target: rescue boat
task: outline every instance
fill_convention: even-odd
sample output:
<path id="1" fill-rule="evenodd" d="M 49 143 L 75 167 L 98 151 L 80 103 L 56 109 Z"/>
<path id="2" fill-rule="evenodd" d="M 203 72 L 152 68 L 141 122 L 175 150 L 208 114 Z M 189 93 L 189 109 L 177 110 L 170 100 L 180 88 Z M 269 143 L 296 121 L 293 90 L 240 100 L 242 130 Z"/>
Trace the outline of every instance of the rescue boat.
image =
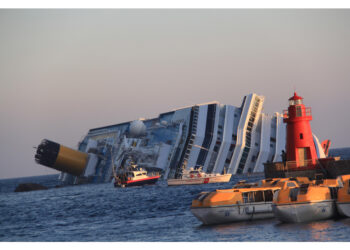
<path id="1" fill-rule="evenodd" d="M 276 218 L 283 222 L 290 222 L 297 223 L 328 219 L 333 217 L 336 215 L 335 202 L 339 185 L 336 179 L 326 179 L 324 180 L 315 180 L 309 183 L 289 183 L 276 193 L 272 206 L 273 212 Z"/>
<path id="2" fill-rule="evenodd" d="M 350 217 L 350 175 L 344 175 L 338 177 L 338 182 L 340 186 L 340 187 L 338 191 L 338 195 L 336 203 L 337 210 L 340 215 L 343 216 Z"/>
<path id="3" fill-rule="evenodd" d="M 261 219 L 266 219 L 274 217 L 272 210 L 272 204 L 273 198 L 277 191 L 284 187 L 288 183 L 294 183 L 295 186 L 299 182 L 308 181 L 308 178 L 293 178 L 293 180 L 286 178 L 281 179 L 280 178 L 262 180 L 257 183 L 246 183 L 243 181 L 238 182 L 232 189 L 221 190 L 217 190 L 210 192 L 203 192 L 199 194 L 197 198 L 192 201 L 191 210 L 195 217 L 200 220 L 204 224 L 215 224 Z"/>
<path id="4" fill-rule="evenodd" d="M 137 169 L 137 165 L 134 165 L 134 170 L 130 170 L 123 172 L 118 173 L 115 177 L 114 187 L 119 187 L 139 186 L 155 184 L 161 176 L 157 174 L 153 175 L 154 174 L 148 174 L 147 171 L 146 171 L 141 168 Z"/>
<path id="5" fill-rule="evenodd" d="M 136 164 L 134 162 L 130 156 L 131 155 L 126 155 L 123 160 L 120 168 L 119 168 L 117 172 L 113 166 L 114 186 L 118 187 L 139 186 L 155 184 L 161 176 L 157 173 L 149 173 L 145 170 L 141 168 Z"/>

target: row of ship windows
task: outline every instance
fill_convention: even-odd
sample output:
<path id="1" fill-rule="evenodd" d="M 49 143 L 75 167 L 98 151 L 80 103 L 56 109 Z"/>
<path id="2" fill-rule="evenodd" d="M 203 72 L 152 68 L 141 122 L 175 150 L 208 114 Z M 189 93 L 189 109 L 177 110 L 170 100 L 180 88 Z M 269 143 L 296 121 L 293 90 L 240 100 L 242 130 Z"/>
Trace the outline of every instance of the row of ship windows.
<path id="1" fill-rule="evenodd" d="M 251 132 L 254 120 L 255 120 L 257 109 L 259 105 L 260 100 L 256 97 L 256 101 L 252 110 L 248 124 L 247 129 L 246 138 L 249 145 L 250 145 L 251 139 Z M 248 156 L 249 148 L 246 147 L 244 150 L 239 167 L 238 172 L 243 169 L 247 156 Z M 231 144 L 230 149 L 231 152 L 234 148 L 236 144 Z M 236 140 L 237 139 L 237 135 L 233 134 L 232 138 Z M 219 147 L 215 146 L 213 151 L 217 152 L 218 148 Z M 229 163 L 231 159 L 227 158 L 225 162 Z M 253 161 L 257 160 L 256 159 L 254 155 L 252 161 Z M 275 141 L 275 139 L 271 137 L 271 141 Z M 186 153 L 189 154 L 190 150 L 187 150 Z M 222 128 L 221 124 L 217 127 Z M 195 138 L 192 134 L 191 139 Z M 221 131 L 218 131 L 218 134 L 221 134 Z M 191 141 L 190 139 L 190 143 L 193 143 L 192 139 Z M 274 145 L 270 144 L 270 148 Z M 258 146 L 258 143 L 255 143 L 256 146 Z M 234 116 L 237 117 L 236 113 Z"/>
<path id="2" fill-rule="evenodd" d="M 246 135 L 246 145 L 250 146 L 251 142 L 251 134 L 252 128 L 254 123 L 257 110 L 257 106 L 255 102 L 255 107 L 253 107 L 253 110 L 250 115 L 250 120 L 249 118 L 248 124 L 246 130 L 247 130 Z"/>
<path id="3" fill-rule="evenodd" d="M 256 111 L 253 110 L 250 115 L 250 119 L 251 118 L 255 119 L 256 115 Z"/>
<path id="4" fill-rule="evenodd" d="M 192 147 L 193 146 L 189 145 L 187 148 L 185 156 L 185 158 L 188 158 L 190 153 L 190 151 Z M 190 138 L 189 143 L 190 144 L 193 144 L 195 137 L 195 136 L 193 133 Z M 233 151 L 233 150 L 235 146 L 235 144 L 231 144 L 229 151 Z M 221 143 L 221 139 L 219 136 L 218 139 L 216 143 L 216 144 L 220 145 Z M 220 147 L 215 146 L 213 150 L 215 152 L 217 152 L 219 148 Z M 232 139 L 237 140 L 237 135 L 233 134 L 232 137 Z M 222 127 L 220 124 L 219 127 Z M 220 135 L 219 131 L 218 132 Z"/>
<path id="5" fill-rule="evenodd" d="M 242 156 L 239 164 L 237 172 L 240 173 L 242 173 L 242 171 L 245 165 L 247 158 L 249 150 L 249 148 L 244 148 Z M 248 150 L 248 152 L 244 152 L 247 150 Z"/>
<path id="6" fill-rule="evenodd" d="M 253 107 L 251 114 L 255 119 L 255 117 L 257 112 L 257 108 L 255 107 Z"/>
<path id="7" fill-rule="evenodd" d="M 229 154 L 226 160 L 225 159 L 225 163 L 229 164 L 231 162 L 232 154 L 233 156 L 233 151 L 236 145 L 237 144 L 231 144 L 229 150 Z"/>
<path id="8" fill-rule="evenodd" d="M 259 105 L 259 103 L 255 102 L 253 108 L 252 107 L 253 112 L 257 112 Z"/>

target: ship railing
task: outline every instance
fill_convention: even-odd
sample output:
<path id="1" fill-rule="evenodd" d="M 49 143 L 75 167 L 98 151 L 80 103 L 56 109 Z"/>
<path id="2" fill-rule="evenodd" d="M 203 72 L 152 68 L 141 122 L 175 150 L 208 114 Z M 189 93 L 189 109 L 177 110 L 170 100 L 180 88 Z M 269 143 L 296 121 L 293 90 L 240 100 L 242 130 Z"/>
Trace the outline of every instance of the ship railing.
<path id="1" fill-rule="evenodd" d="M 296 170 L 296 169 L 300 170 L 303 168 L 314 166 L 317 164 L 317 160 L 307 159 L 309 160 L 299 161 L 299 164 L 297 164 L 297 161 L 288 161 L 284 163 L 283 162 L 279 162 L 275 163 L 276 165 L 276 170 L 279 171 L 285 171 Z M 300 164 L 301 163 L 303 164 Z"/>

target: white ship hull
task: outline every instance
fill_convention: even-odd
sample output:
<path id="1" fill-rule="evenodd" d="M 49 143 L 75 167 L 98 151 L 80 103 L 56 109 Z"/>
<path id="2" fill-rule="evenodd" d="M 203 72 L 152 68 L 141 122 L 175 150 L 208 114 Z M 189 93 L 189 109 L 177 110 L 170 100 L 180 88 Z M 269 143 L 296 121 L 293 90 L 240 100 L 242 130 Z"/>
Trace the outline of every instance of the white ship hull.
<path id="1" fill-rule="evenodd" d="M 229 182 L 232 175 L 233 174 L 226 174 L 224 175 L 217 176 L 203 177 L 198 177 L 179 179 L 170 179 L 167 181 L 169 186 L 180 185 L 194 185 L 203 184 L 212 183 Z"/>
<path id="2" fill-rule="evenodd" d="M 239 205 L 225 206 L 212 207 L 196 208 L 191 208 L 191 212 L 204 224 L 216 224 L 234 222 L 252 220 L 273 218 L 274 216 L 272 209 L 272 202 L 265 202 L 261 203 L 252 203 Z"/>
<path id="3" fill-rule="evenodd" d="M 333 200 L 324 200 L 326 201 L 313 202 L 309 202 L 293 204 L 292 203 L 280 205 L 272 205 L 273 212 L 276 218 L 283 222 L 291 222 L 296 223 L 314 221 L 318 220 L 322 220 L 332 218 L 335 214 L 335 205 Z"/>
<path id="4" fill-rule="evenodd" d="M 341 216 L 350 217 L 350 202 L 336 202 L 337 211 L 338 211 Z"/>

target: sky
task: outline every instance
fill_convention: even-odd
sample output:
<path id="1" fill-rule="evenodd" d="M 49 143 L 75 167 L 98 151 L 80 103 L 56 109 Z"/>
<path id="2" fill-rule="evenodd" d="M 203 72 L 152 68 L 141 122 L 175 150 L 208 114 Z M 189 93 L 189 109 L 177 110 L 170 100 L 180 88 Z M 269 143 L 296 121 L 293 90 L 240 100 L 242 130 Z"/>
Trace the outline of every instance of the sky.
<path id="1" fill-rule="evenodd" d="M 0 179 L 58 173 L 54 170 L 34 163 L 35 147 L 45 138 L 75 149 L 78 143 L 87 133 L 89 129 L 143 118 L 153 118 L 164 112 L 181 107 L 215 100 L 225 104 L 240 106 L 244 95 L 254 92 L 265 97 L 264 112 L 270 114 L 287 109 L 289 99 L 295 91 L 304 98 L 304 104 L 312 109 L 313 120 L 310 126 L 320 140 L 331 139 L 333 148 L 350 147 L 349 127 L 350 123 L 348 96 L 350 92 L 350 10 L 259 9 L 209 9 L 205 10 L 181 9 L 67 10 L 9 10 L 1 9 L 0 17 Z"/>

